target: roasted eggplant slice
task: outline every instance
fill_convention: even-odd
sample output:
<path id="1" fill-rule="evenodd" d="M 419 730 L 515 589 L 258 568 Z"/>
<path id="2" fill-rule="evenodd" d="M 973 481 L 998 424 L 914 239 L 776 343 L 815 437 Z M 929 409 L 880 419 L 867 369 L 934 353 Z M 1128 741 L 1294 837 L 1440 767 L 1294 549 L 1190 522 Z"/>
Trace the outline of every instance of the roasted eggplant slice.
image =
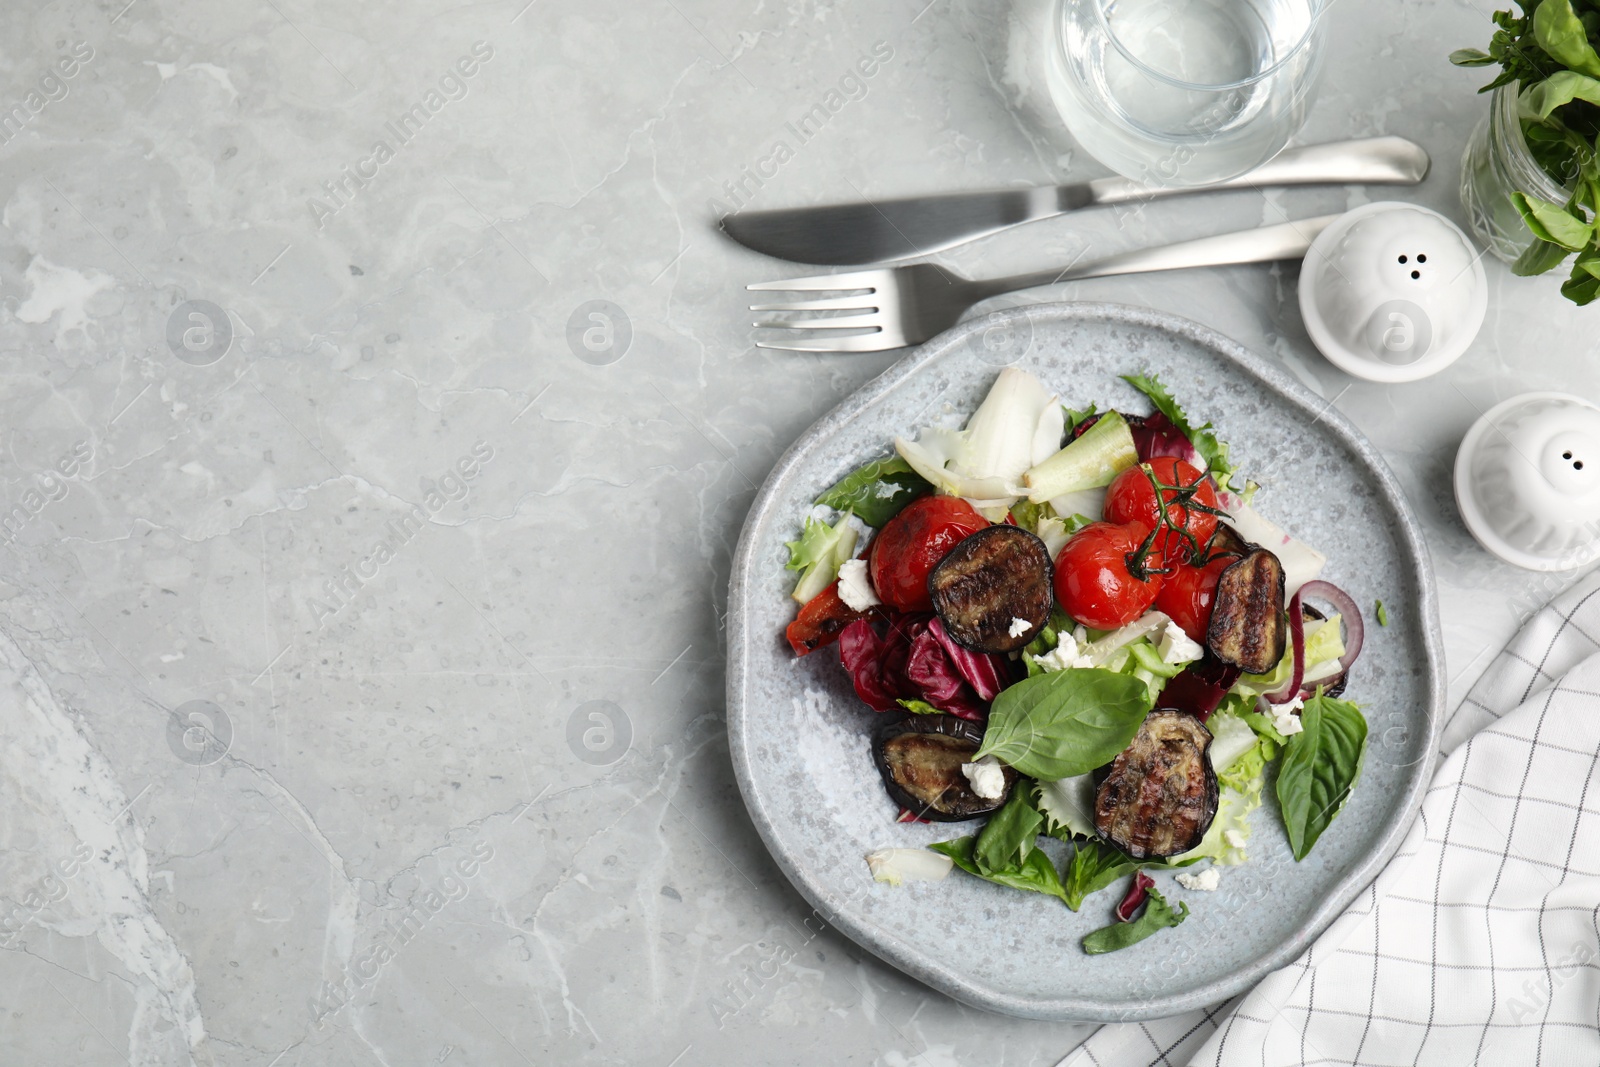
<path id="1" fill-rule="evenodd" d="M 1004 805 L 1016 781 L 1017 772 L 1005 765 L 1005 789 L 1000 797 L 992 799 L 976 796 L 960 766 L 972 761 L 982 742 L 982 727 L 968 720 L 942 715 L 912 715 L 881 727 L 873 741 L 873 756 L 891 799 L 918 817 L 937 822 L 963 821 L 987 815 Z"/>
<path id="2" fill-rule="evenodd" d="M 1259 546 L 1222 572 L 1217 584 L 1212 615 L 1207 635 L 1207 648 L 1220 660 L 1251 674 L 1269 673 L 1283 656 L 1288 636 L 1285 613 L 1285 577 L 1282 564 L 1272 552 Z"/>
<path id="3" fill-rule="evenodd" d="M 957 544 L 929 574 L 927 591 L 949 637 L 970 650 L 987 653 L 1007 653 L 1024 647 L 1046 626 L 1052 604 L 1052 564 L 1047 547 L 1038 537 L 1016 526 L 993 525 L 970 535 Z"/>
<path id="4" fill-rule="evenodd" d="M 1113 761 L 1095 793 L 1094 823 L 1100 835 L 1134 859 L 1169 857 L 1197 848 L 1215 816 L 1219 799 L 1218 783 L 1208 751 L 1213 737 L 1199 719 L 1186 712 L 1159 708 L 1148 715 L 1131 744 Z"/>
<path id="5" fill-rule="evenodd" d="M 1233 555 L 1242 557 L 1250 552 L 1254 546 L 1249 543 L 1228 523 L 1218 522 L 1215 532 L 1208 546 L 1208 554 L 1212 557 Z"/>

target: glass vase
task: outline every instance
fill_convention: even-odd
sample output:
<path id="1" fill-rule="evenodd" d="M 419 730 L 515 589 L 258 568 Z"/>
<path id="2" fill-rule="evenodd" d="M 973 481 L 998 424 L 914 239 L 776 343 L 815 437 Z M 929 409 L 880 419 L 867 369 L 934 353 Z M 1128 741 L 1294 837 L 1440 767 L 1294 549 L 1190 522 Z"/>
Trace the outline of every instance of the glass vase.
<path id="1" fill-rule="evenodd" d="M 1510 264 L 1535 240 L 1510 198 L 1514 191 L 1563 205 L 1571 193 L 1541 168 L 1529 151 L 1519 116 L 1518 91 L 1514 84 L 1497 88 L 1492 95 L 1488 114 L 1477 126 L 1463 155 L 1460 196 L 1474 233 L 1496 257 Z"/>

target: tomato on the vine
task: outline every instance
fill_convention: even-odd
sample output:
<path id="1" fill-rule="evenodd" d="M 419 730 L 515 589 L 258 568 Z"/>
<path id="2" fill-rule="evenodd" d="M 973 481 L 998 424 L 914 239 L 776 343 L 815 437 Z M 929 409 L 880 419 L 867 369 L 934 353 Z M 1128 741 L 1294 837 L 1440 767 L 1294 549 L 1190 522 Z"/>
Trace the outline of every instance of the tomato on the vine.
<path id="1" fill-rule="evenodd" d="M 1054 574 L 1054 591 L 1062 609 L 1075 620 L 1092 629 L 1111 630 L 1133 622 L 1150 608 L 1163 586 L 1162 557 L 1158 544 L 1140 556 L 1152 527 L 1139 522 L 1124 523 L 1097 522 L 1084 527 L 1067 542 L 1057 557 Z"/>
<path id="2" fill-rule="evenodd" d="M 1203 548 L 1216 529 L 1219 518 L 1209 510 L 1219 507 L 1215 489 L 1203 472 L 1187 462 L 1168 456 L 1158 456 L 1122 471 L 1108 487 L 1104 507 L 1105 520 L 1115 523 L 1141 522 L 1151 529 L 1161 525 L 1152 477 L 1160 486 L 1168 524 L 1158 535 L 1158 543 L 1167 557 L 1174 560 L 1185 559 L 1194 548 Z"/>
<path id="3" fill-rule="evenodd" d="M 1219 556 L 1200 566 L 1179 565 L 1166 575 L 1161 589 L 1154 601 L 1155 608 L 1170 617 L 1194 641 L 1205 644 L 1215 599 L 1215 592 L 1221 573 L 1238 560 L 1238 556 Z"/>
<path id="4" fill-rule="evenodd" d="M 927 586 L 929 573 L 955 545 L 969 535 L 992 524 L 964 499 L 947 496 L 924 496 L 912 502 L 886 523 L 875 538 L 869 557 L 869 572 L 876 595 L 891 607 L 903 612 L 923 612 L 934 610 Z"/>

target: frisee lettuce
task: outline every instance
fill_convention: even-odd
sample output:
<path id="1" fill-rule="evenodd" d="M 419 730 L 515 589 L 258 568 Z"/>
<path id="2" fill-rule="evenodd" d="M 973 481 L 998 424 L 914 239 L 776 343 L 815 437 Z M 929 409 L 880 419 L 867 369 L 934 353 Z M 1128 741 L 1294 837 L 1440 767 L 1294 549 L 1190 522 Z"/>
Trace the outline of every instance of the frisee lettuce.
<path id="1" fill-rule="evenodd" d="M 1148 398 L 1158 411 L 1167 417 L 1188 439 L 1207 466 L 1208 471 L 1219 486 L 1243 493 L 1247 487 L 1230 461 L 1228 445 L 1218 439 L 1210 422 L 1195 426 L 1163 383 L 1153 374 L 1140 375 L 1124 375 L 1120 377 Z"/>
<path id="2" fill-rule="evenodd" d="M 805 604 L 825 589 L 837 578 L 839 567 L 853 556 L 858 534 L 847 511 L 832 526 L 813 516 L 806 517 L 800 539 L 786 543 L 790 556 L 785 568 L 802 572 L 792 596 L 798 603 Z"/>

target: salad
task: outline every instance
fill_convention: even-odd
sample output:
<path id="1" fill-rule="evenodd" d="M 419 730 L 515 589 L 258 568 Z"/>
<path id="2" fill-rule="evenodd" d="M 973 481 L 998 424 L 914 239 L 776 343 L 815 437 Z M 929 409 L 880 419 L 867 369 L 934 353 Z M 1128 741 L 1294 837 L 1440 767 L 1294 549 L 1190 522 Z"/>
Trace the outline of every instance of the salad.
<path id="1" fill-rule="evenodd" d="M 1216 890 L 1223 868 L 1247 862 L 1253 821 L 1270 782 L 1295 860 L 1304 859 L 1344 806 L 1360 773 L 1368 726 L 1358 706 L 1340 698 L 1364 638 L 1361 616 L 1350 596 L 1319 577 L 1326 558 L 1255 511 L 1256 484 L 1242 475 L 1208 422 L 1196 425 L 1153 375 L 1123 377 L 1154 407 L 1150 414 L 1065 407 L 1035 376 L 1007 367 L 962 430 L 934 427 L 893 441 L 894 454 L 867 463 L 821 494 L 789 549 L 799 611 L 785 635 L 796 654 L 835 653 L 862 703 L 882 717 L 871 735 L 872 758 L 903 822 L 983 822 L 968 834 L 921 849 L 885 848 L 866 857 L 873 878 L 890 883 L 942 879 L 954 868 L 1013 889 L 1054 897 L 1076 912 L 1092 894 L 1121 885 L 1109 924 L 1082 939 L 1090 955 L 1122 949 L 1187 918 L 1188 903 L 1169 904 L 1147 871 L 1171 870 L 1185 891 Z M 1038 843 L 1049 836 L 1072 846 L 1062 867 Z"/>

